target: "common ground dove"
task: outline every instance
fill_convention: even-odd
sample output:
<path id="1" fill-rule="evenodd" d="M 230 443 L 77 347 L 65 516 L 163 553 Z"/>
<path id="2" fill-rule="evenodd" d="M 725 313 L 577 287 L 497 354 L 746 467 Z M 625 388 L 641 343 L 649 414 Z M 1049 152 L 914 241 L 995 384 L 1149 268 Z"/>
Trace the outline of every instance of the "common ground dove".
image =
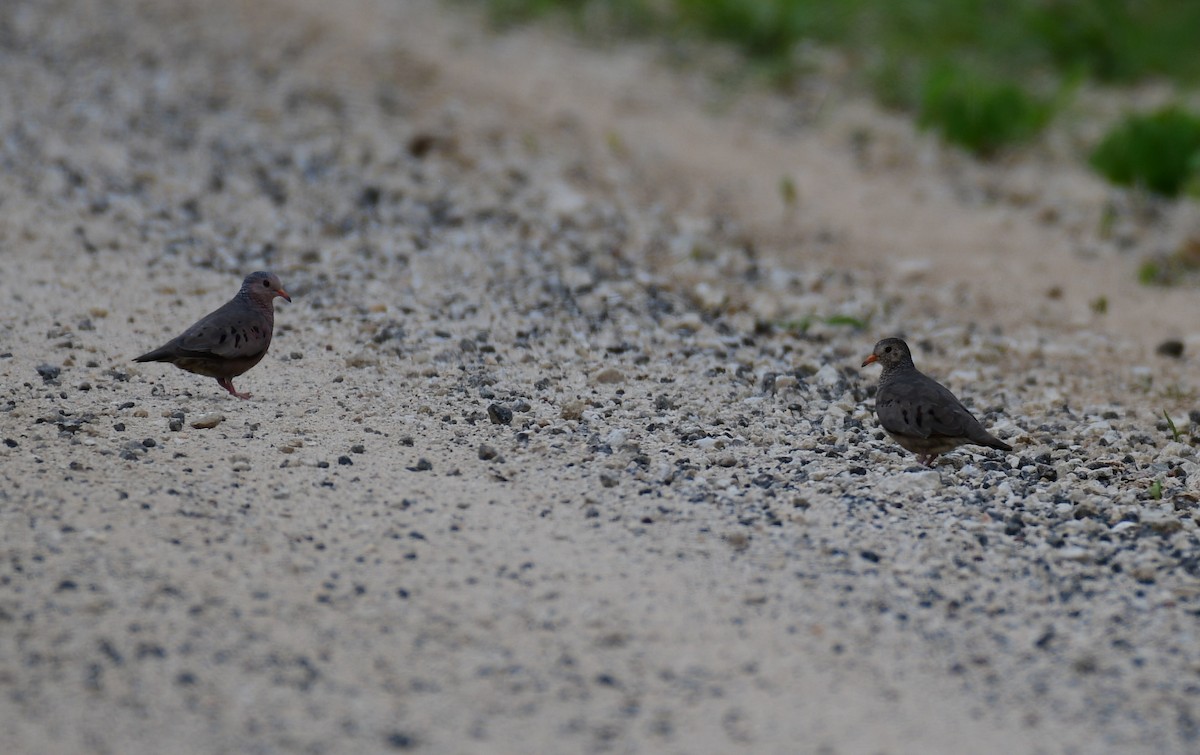
<path id="1" fill-rule="evenodd" d="M 976 444 L 1011 452 L 1011 447 L 986 431 L 979 422 L 947 388 L 916 369 L 908 345 L 900 338 L 886 338 L 876 344 L 871 355 L 863 361 L 862 367 L 877 362 L 882 366 L 876 397 L 876 414 L 884 430 L 902 447 L 915 454 L 920 463 L 930 467 L 937 455 L 964 444 Z"/>
<path id="2" fill-rule="evenodd" d="M 246 276 L 238 293 L 224 305 L 199 320 L 180 335 L 159 348 L 136 358 L 135 362 L 169 362 L 184 370 L 217 379 L 218 383 L 232 395 L 242 399 L 249 399 L 251 394 L 238 392 L 231 380 L 253 368 L 267 353 L 273 334 L 274 297 L 279 296 L 291 302 L 278 277 L 272 273 L 259 271 Z"/>

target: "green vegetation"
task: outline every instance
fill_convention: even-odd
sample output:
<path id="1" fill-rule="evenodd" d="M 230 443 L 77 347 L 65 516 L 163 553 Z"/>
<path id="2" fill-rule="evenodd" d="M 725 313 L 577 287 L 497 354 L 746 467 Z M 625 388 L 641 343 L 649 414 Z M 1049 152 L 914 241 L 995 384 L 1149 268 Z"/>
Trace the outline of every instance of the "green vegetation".
<path id="1" fill-rule="evenodd" d="M 1188 241 L 1169 255 L 1159 255 L 1142 263 L 1138 270 L 1138 281 L 1145 285 L 1171 286 L 1195 280 L 1200 272 L 1200 244 L 1194 241 Z"/>
<path id="2" fill-rule="evenodd" d="M 1165 419 L 1171 433 L 1174 441 L 1177 442 L 1180 440 L 1181 434 L 1167 411 L 1164 409 L 1163 414 Z"/>
<path id="3" fill-rule="evenodd" d="M 1176 196 L 1185 190 L 1200 192 L 1200 117 L 1175 106 L 1170 106 L 1149 114 L 1131 114 L 1107 135 L 1090 157 L 1092 166 L 1112 182 L 1123 185 L 1139 186 L 1166 196 Z"/>
<path id="4" fill-rule="evenodd" d="M 732 43 L 751 59 L 769 62 L 788 58 L 796 45 L 805 40 L 831 41 L 848 38 L 854 31 L 854 15 L 863 4 L 860 0 L 821 2 L 805 0 L 676 0 L 673 4 L 677 21 L 714 39 Z"/>
<path id="5" fill-rule="evenodd" d="M 821 316 L 813 314 L 803 316 L 797 319 L 782 320 L 775 323 L 774 327 L 781 331 L 803 336 L 816 324 L 838 327 L 847 327 L 860 331 L 866 330 L 870 324 L 870 317 L 863 319 L 848 315 L 841 315 Z"/>
<path id="6" fill-rule="evenodd" d="M 493 23 L 502 28 L 523 23 L 553 14 L 566 17 L 582 32 L 591 35 L 599 33 L 629 33 L 660 28 L 663 18 L 653 8 L 653 3 L 646 0 L 482 0 Z"/>
<path id="7" fill-rule="evenodd" d="M 927 64 L 950 60 L 975 64 L 994 73 L 1006 72 L 1019 82 L 1032 73 L 1080 74 L 1104 82 L 1129 83 L 1155 76 L 1193 82 L 1200 79 L 1200 57 L 1195 54 L 1200 18 L 1200 3 L 1175 0 L 826 0 L 483 0 L 494 22 L 507 26 L 558 11 L 582 23 L 609 22 L 655 31 L 692 32 L 734 45 L 750 59 L 788 58 L 799 44 L 810 41 L 842 46 L 866 63 L 879 54 L 886 60 Z"/>
<path id="8" fill-rule="evenodd" d="M 882 104 L 914 112 L 923 126 L 938 131 L 946 140 L 986 157 L 1038 135 L 1076 82 L 1087 80 L 1124 85 L 1157 78 L 1188 86 L 1200 82 L 1200 2 L 1173 0 L 732 0 L 476 0 L 486 5 L 494 22 L 505 26 L 549 14 L 567 18 L 586 36 L 601 33 L 649 33 L 714 40 L 732 45 L 759 69 L 775 73 L 786 82 L 804 66 L 800 52 L 813 43 L 842 50 L 863 84 L 871 87 Z M 1156 169 L 1125 168 L 1134 183 L 1144 179 L 1147 187 L 1174 185 Z M 1133 162 L 1145 159 L 1139 152 Z"/>
<path id="9" fill-rule="evenodd" d="M 780 181 L 780 193 L 782 202 L 787 209 L 793 209 L 798 203 L 799 199 L 798 190 L 792 178 L 788 176 L 784 176 Z"/>
<path id="10" fill-rule="evenodd" d="M 920 104 L 919 123 L 923 126 L 937 129 L 947 141 L 984 156 L 992 155 L 1005 146 L 1027 140 L 1038 134 L 1051 118 L 1053 109 L 1050 101 L 1032 94 L 1010 81 L 973 74 L 965 69 L 944 65 L 931 71 L 926 78 Z"/>

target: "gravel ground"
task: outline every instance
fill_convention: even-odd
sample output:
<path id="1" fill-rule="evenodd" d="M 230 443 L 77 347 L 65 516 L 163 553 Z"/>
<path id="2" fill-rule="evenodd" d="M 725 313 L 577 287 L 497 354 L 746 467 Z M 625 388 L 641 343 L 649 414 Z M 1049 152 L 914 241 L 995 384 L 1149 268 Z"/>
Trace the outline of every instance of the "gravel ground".
<path id="1" fill-rule="evenodd" d="M 1143 343 L 1061 321 L 983 325 L 990 304 L 973 288 L 763 253 L 736 217 L 704 216 L 645 202 L 644 177 L 568 123 L 546 125 L 460 96 L 400 43 L 355 47 L 317 22 L 303 3 L 16 1 L 0 5 L 2 334 L 0 354 L 0 717 L 11 752 L 1017 752 L 1194 752 L 1200 749 L 1200 468 L 1192 441 L 1197 359 L 1146 356 Z M 878 336 L 907 333 L 919 366 L 953 388 L 1013 453 L 956 451 L 926 470 L 881 433 L 871 412 L 875 373 L 857 367 Z M 237 386 L 255 397 L 241 403 L 208 379 L 132 360 L 233 295 L 244 273 L 276 270 L 295 302 L 277 302 L 275 347 Z M 399 41 L 424 2 L 377 17 L 369 3 L 347 6 Z"/>

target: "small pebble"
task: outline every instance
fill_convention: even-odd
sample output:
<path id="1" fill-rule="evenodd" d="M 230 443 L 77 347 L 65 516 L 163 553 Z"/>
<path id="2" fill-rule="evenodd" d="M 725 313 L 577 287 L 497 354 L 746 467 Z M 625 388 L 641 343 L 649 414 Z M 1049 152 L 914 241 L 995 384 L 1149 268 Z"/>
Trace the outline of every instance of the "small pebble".
<path id="1" fill-rule="evenodd" d="M 41 364 L 36 369 L 38 373 L 42 378 L 44 383 L 50 383 L 58 378 L 61 372 L 61 368 L 60 367 L 48 364 Z"/>
<path id="2" fill-rule="evenodd" d="M 493 403 L 487 407 L 487 413 L 490 421 L 494 424 L 501 424 L 506 425 L 511 424 L 513 418 L 513 414 L 512 410 L 502 405 Z"/>
<path id="3" fill-rule="evenodd" d="M 577 400 L 573 400 L 567 402 L 562 405 L 560 416 L 566 420 L 576 421 L 580 419 L 586 406 L 583 401 Z"/>
<path id="4" fill-rule="evenodd" d="M 224 415 L 217 413 L 210 413 L 192 421 L 190 426 L 196 429 L 209 429 L 214 428 L 225 420 Z"/>
<path id="5" fill-rule="evenodd" d="M 1175 358 L 1182 358 L 1184 351 L 1184 344 L 1181 340 L 1175 339 L 1169 339 L 1160 343 L 1156 348 L 1156 353 L 1160 355 Z"/>
<path id="6" fill-rule="evenodd" d="M 594 376 L 594 382 L 601 384 L 612 384 L 624 382 L 625 378 L 622 372 L 616 368 L 610 367 L 602 370 Z"/>
<path id="7" fill-rule="evenodd" d="M 830 387 L 837 385 L 841 381 L 841 377 L 836 368 L 831 364 L 824 364 L 813 377 L 819 385 Z"/>

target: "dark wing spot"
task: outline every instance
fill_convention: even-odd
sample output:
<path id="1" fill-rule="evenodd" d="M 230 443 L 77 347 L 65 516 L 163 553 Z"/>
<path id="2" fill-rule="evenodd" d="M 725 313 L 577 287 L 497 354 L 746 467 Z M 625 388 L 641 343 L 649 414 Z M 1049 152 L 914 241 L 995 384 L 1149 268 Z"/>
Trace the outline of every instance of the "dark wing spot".
<path id="1" fill-rule="evenodd" d="M 902 409 L 902 417 L 905 424 L 909 424 L 909 414 L 907 409 Z"/>
<path id="2" fill-rule="evenodd" d="M 915 423 L 918 428 L 922 428 L 923 424 L 923 408 L 920 406 L 916 407 L 915 419 Z"/>
<path id="3" fill-rule="evenodd" d="M 228 334 L 222 333 L 221 338 L 220 336 L 219 342 L 220 344 L 224 344 L 227 340 L 228 336 Z"/>

